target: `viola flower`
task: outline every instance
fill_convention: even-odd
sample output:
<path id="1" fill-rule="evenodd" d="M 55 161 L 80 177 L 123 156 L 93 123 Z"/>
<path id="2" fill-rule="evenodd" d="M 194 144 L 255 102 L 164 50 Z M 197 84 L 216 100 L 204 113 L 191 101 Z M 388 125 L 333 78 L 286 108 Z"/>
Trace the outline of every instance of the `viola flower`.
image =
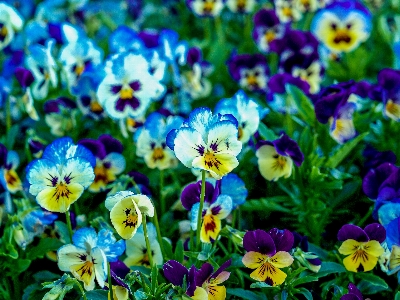
<path id="1" fill-rule="evenodd" d="M 152 169 L 157 168 L 160 170 L 170 168 L 177 164 L 177 160 L 172 150 L 167 147 L 166 140 L 167 135 L 171 130 L 179 128 L 183 122 L 183 118 L 176 116 L 170 116 L 167 118 L 163 117 L 160 113 L 154 112 L 148 116 L 143 126 L 135 133 L 136 149 L 136 155 L 139 157 L 143 157 L 147 166 Z"/>
<path id="2" fill-rule="evenodd" d="M 270 51 L 279 53 L 281 50 L 281 42 L 284 37 L 286 30 L 287 25 L 280 23 L 280 22 L 274 10 L 262 9 L 254 15 L 254 28 L 252 34 L 253 38 L 255 41 L 259 50 L 264 53 L 268 53 Z"/>
<path id="3" fill-rule="evenodd" d="M 377 168 L 378 167 L 382 164 L 385 163 L 391 163 L 393 166 L 396 162 L 397 158 L 393 151 L 387 150 L 389 151 L 379 151 L 374 148 L 370 145 L 368 144 L 364 150 L 363 153 L 363 157 L 365 158 L 364 165 L 366 171 Z"/>
<path id="4" fill-rule="evenodd" d="M 196 271 L 198 271 L 195 266 L 192 266 L 188 269 L 177 261 L 173 260 L 169 260 L 163 265 L 163 269 L 164 275 L 168 281 L 172 283 L 175 286 L 182 286 L 180 287 L 186 286 L 186 293 L 189 297 L 193 296 L 196 289 L 195 276 Z"/>
<path id="5" fill-rule="evenodd" d="M 228 260 L 219 267 L 217 271 L 213 272 L 214 269 L 211 264 L 207 263 L 203 264 L 200 269 L 195 272 L 194 279 L 195 285 L 196 287 L 193 294 L 191 298 L 195 300 L 214 299 L 218 299 L 222 300 L 226 299 L 226 290 L 225 286 L 221 286 L 222 283 L 229 279 L 231 273 L 224 270 L 231 265 L 231 260 Z"/>
<path id="6" fill-rule="evenodd" d="M 95 67 L 101 63 L 103 54 L 101 49 L 96 46 L 90 39 L 85 38 L 81 38 L 76 41 L 68 43 L 61 48 L 59 57 L 60 61 L 63 65 L 63 69 L 68 85 L 70 91 L 77 86 L 77 83 L 81 77 L 82 74 L 89 69 Z"/>
<path id="7" fill-rule="evenodd" d="M 286 23 L 294 21 L 299 21 L 302 17 L 302 13 L 299 9 L 298 5 L 296 5 L 296 0 L 274 0 L 276 14 L 282 23 Z"/>
<path id="8" fill-rule="evenodd" d="M 308 252 L 308 239 L 306 236 L 302 236 L 299 234 L 295 232 L 293 232 L 294 238 L 294 243 L 293 248 L 295 249 L 293 254 L 294 258 L 298 260 L 300 264 L 306 267 L 310 270 L 316 273 L 318 272 L 321 267 L 322 262 L 321 261 L 316 254 L 312 253 L 313 252 Z"/>
<path id="9" fill-rule="evenodd" d="M 320 9 L 320 3 L 318 2 L 322 2 L 319 0 L 295 0 L 295 5 L 297 9 L 298 10 L 303 14 L 307 12 L 315 12 L 319 7 Z"/>
<path id="10" fill-rule="evenodd" d="M 9 151 L 4 145 L 0 143 L 0 183 L 4 190 L 14 194 L 18 191 L 22 190 L 22 184 L 20 179 L 16 171 L 19 165 L 20 160 L 17 152 L 13 151 Z"/>
<path id="11" fill-rule="evenodd" d="M 221 188 L 221 181 L 216 181 L 215 187 L 210 183 L 206 181 L 206 192 L 202 214 L 203 220 L 200 234 L 200 238 L 203 243 L 210 243 L 216 240 L 221 230 L 221 220 L 226 218 L 230 213 L 232 209 L 232 201 L 231 196 L 220 194 Z M 197 230 L 197 219 L 199 210 L 200 202 L 201 180 L 196 183 L 190 184 L 183 189 L 181 196 L 181 200 L 183 207 L 191 212 L 191 226 L 193 231 Z"/>
<path id="12" fill-rule="evenodd" d="M 257 0 L 226 0 L 226 5 L 230 11 L 234 13 L 247 14 L 251 13 L 254 9 L 257 4 Z"/>
<path id="13" fill-rule="evenodd" d="M 285 133 L 280 138 L 271 142 L 267 141 L 263 141 L 259 143 L 256 153 L 258 160 L 259 171 L 264 178 L 270 181 L 277 181 L 281 177 L 287 178 L 291 175 L 293 167 L 293 163 L 299 168 L 304 160 L 304 156 L 296 142 L 288 137 Z"/>
<path id="14" fill-rule="evenodd" d="M 44 46 L 37 44 L 29 46 L 29 54 L 26 58 L 26 66 L 32 73 L 35 79 L 32 86 L 32 94 L 34 98 L 41 100 L 45 98 L 48 94 L 50 86 L 54 88 L 56 87 L 58 82 L 56 73 L 57 65 L 52 55 L 54 44 L 54 40 L 48 40 Z"/>
<path id="15" fill-rule="evenodd" d="M 137 266 L 142 266 L 151 267 L 150 264 L 143 230 L 143 226 L 140 226 L 136 234 L 131 238 L 126 241 L 126 256 L 124 262 L 128 267 Z M 161 249 L 159 244 L 157 240 L 157 235 L 155 226 L 151 223 L 148 223 L 147 226 L 149 242 L 150 242 L 151 253 L 153 260 L 154 264 L 158 265 L 162 265 L 163 259 Z"/>
<path id="16" fill-rule="evenodd" d="M 248 194 L 245 184 L 241 178 L 238 175 L 231 173 L 222 178 L 221 181 L 221 185 L 220 190 L 221 194 L 229 196 L 232 200 L 232 208 L 234 209 L 245 202 Z"/>
<path id="17" fill-rule="evenodd" d="M 164 92 L 164 86 L 149 72 L 150 68 L 149 63 L 142 54 L 125 53 L 114 55 L 106 64 L 106 76 L 100 84 L 98 88 L 97 95 L 100 104 L 112 118 L 119 119 L 124 119 L 128 117 L 134 117 L 142 115 L 147 109 L 151 102 L 161 97 Z"/>
<path id="18" fill-rule="evenodd" d="M 116 29 L 112 32 L 109 38 L 109 51 L 112 53 L 130 52 L 128 51 L 137 52 L 143 51 L 146 48 L 143 41 L 140 37 L 137 32 L 135 32 L 132 28 L 122 25 Z"/>
<path id="19" fill-rule="evenodd" d="M 54 135 L 60 137 L 65 135 L 69 132 L 74 129 L 76 125 L 76 121 L 77 107 L 75 102 L 68 98 L 64 97 L 61 97 L 54 100 L 50 100 L 45 103 L 44 107 L 45 117 L 45 121 L 47 125 L 51 128 L 50 132 Z"/>
<path id="20" fill-rule="evenodd" d="M 247 143 L 253 134 L 257 131 L 262 114 L 260 106 L 252 99 L 247 96 L 243 90 L 239 90 L 232 98 L 227 98 L 220 100 L 217 104 L 215 108 L 215 113 L 226 114 L 230 114 L 234 116 L 238 122 L 238 140 L 243 143 Z"/>
<path id="21" fill-rule="evenodd" d="M 338 240 L 343 242 L 338 251 L 342 254 L 348 256 L 342 261 L 347 270 L 352 272 L 356 272 L 360 271 L 365 272 L 372 270 L 378 262 L 378 257 L 384 253 L 384 249 L 380 244 L 386 239 L 386 231 L 384 227 L 376 222 L 365 227 L 364 230 L 357 226 L 349 224 L 342 226 L 338 233 Z"/>
<path id="22" fill-rule="evenodd" d="M 229 59 L 227 63 L 229 71 L 233 79 L 238 82 L 241 88 L 246 89 L 250 91 L 265 92 L 267 88 L 267 83 L 269 74 L 269 70 L 265 56 L 261 54 L 244 54 L 242 55 L 232 54 L 231 58 Z"/>
<path id="23" fill-rule="evenodd" d="M 399 84 L 400 76 L 400 71 L 391 69 L 384 69 L 379 72 L 378 77 L 378 84 L 374 87 L 372 89 L 369 94 L 369 97 L 374 100 L 380 101 L 384 104 L 384 109 L 383 114 L 387 117 L 398 122 L 400 121 L 400 82 Z"/>
<path id="24" fill-rule="evenodd" d="M 29 191 L 36 199 L 40 206 L 52 212 L 65 212 L 69 209 L 70 205 L 78 199 L 86 188 L 90 186 L 94 179 L 93 165 L 95 164 L 95 160 L 92 154 L 85 147 L 78 145 L 74 145 L 71 138 L 66 137 L 58 139 L 48 146 L 46 148 L 41 159 L 34 160 L 26 167 L 26 177 L 29 184 Z"/>
<path id="25" fill-rule="evenodd" d="M 118 260 L 114 262 L 110 262 L 110 270 L 112 281 L 112 286 L 113 290 L 114 300 L 128 300 L 129 298 L 129 293 L 130 289 L 128 285 L 123 281 L 126 276 L 131 270 L 122 262 Z M 108 288 L 108 285 L 106 281 L 105 284 Z"/>
<path id="26" fill-rule="evenodd" d="M 238 164 L 236 157 L 240 152 L 243 144 L 237 138 L 238 134 L 237 123 L 236 119 L 231 115 L 221 115 L 219 114 L 213 115 L 210 109 L 202 107 L 196 109 L 191 112 L 188 118 L 179 129 L 172 130 L 167 136 L 167 146 L 174 151 L 177 158 L 188 168 L 196 168 L 208 171 L 214 178 L 219 179 L 234 169 Z"/>
<path id="27" fill-rule="evenodd" d="M 287 230 L 280 230 L 273 227 L 268 233 L 262 230 L 249 231 L 244 234 L 243 241 L 243 245 L 247 252 L 243 258 L 242 261 L 245 266 L 251 269 L 257 269 L 250 274 L 250 277 L 255 280 L 265 282 L 272 286 L 281 285 L 287 276 L 280 268 L 288 267 L 294 262 L 293 257 L 288 252 L 292 247 L 294 240 L 293 234 Z"/>
<path id="28" fill-rule="evenodd" d="M 387 215 L 384 221 L 388 222 L 383 226 L 385 226 L 387 235 L 386 236 L 386 241 L 385 254 L 380 257 L 380 262 L 382 270 L 389 275 L 395 274 L 397 271 L 397 276 L 399 283 L 400 281 L 400 230 L 399 232 L 400 226 L 400 209 L 399 204 L 385 204 L 384 208 L 390 211 L 385 213 Z M 380 212 L 384 210 L 382 209 Z"/>
<path id="29" fill-rule="evenodd" d="M 39 236 L 43 234 L 47 226 L 52 224 L 58 217 L 57 215 L 47 211 L 42 210 L 38 208 L 36 208 L 21 216 L 21 222 L 25 230 L 27 231 L 31 238 L 32 241 L 35 236 Z"/>
<path id="30" fill-rule="evenodd" d="M 335 53 L 348 52 L 352 51 L 356 48 L 363 42 L 367 40 L 370 34 L 372 27 L 372 18 L 370 13 L 367 8 L 357 1 L 336 1 L 318 12 L 313 19 L 311 26 L 311 31 L 331 52 Z"/>
<path id="31" fill-rule="evenodd" d="M 348 288 L 348 293 L 344 295 L 339 299 L 341 300 L 363 300 L 364 298 L 362 294 L 359 290 L 353 283 L 349 283 Z"/>
<path id="32" fill-rule="evenodd" d="M 364 97 L 366 96 L 365 88 L 366 88 L 363 82 L 348 81 L 336 84 L 321 90 L 315 99 L 318 99 L 315 104 L 315 111 L 318 121 L 324 124 L 329 122 L 330 126 L 330 136 L 339 143 L 342 144 L 356 136 L 356 131 L 354 126 L 352 117 L 357 107 L 357 96 Z"/>
<path id="33" fill-rule="evenodd" d="M 108 196 L 105 202 L 105 206 L 110 212 L 110 218 L 113 225 L 116 230 L 121 237 L 126 240 L 132 238 L 136 233 L 142 222 L 142 218 L 148 216 L 153 218 L 154 212 L 154 207 L 151 201 L 147 196 L 140 194 L 135 194 L 129 191 L 121 191 L 112 196 Z"/>
<path id="34" fill-rule="evenodd" d="M 10 44 L 14 37 L 16 31 L 21 30 L 23 26 L 24 20 L 20 14 L 13 7 L 8 5 L 5 3 L 0 3 L 0 50 L 4 49 L 4 48 Z"/>
<path id="35" fill-rule="evenodd" d="M 199 17 L 214 17 L 219 16 L 225 4 L 225 0 L 204 0 L 206 1 L 200 0 L 186 0 L 186 4 L 195 15 Z"/>
<path id="36" fill-rule="evenodd" d="M 101 135 L 98 140 L 88 139 L 79 140 L 78 144 L 82 145 L 91 151 L 96 158 L 96 165 L 94 169 L 95 177 L 93 183 L 89 187 L 89 191 L 94 192 L 98 192 L 106 189 L 108 184 L 115 181 L 116 177 L 124 171 L 126 164 L 124 156 L 122 155 L 123 147 L 120 141 L 109 135 Z"/>

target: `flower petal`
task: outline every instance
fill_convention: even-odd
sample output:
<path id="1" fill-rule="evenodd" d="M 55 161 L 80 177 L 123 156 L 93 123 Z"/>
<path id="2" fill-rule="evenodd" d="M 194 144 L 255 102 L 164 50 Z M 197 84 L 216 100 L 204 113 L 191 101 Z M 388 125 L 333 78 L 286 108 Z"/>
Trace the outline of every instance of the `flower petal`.
<path id="1" fill-rule="evenodd" d="M 363 230 L 359 227 L 355 225 L 349 224 L 345 224 L 347 225 L 342 226 L 338 233 L 337 237 L 339 241 L 344 241 L 350 239 L 352 239 L 361 242 L 365 242 L 369 240 L 367 235 L 364 230 Z"/>
<path id="2" fill-rule="evenodd" d="M 142 215 L 139 209 L 136 204 L 131 197 L 127 197 L 117 202 L 110 212 L 110 218 L 113 225 L 116 230 L 120 236 L 124 239 L 130 239 L 136 232 L 138 228 L 142 222 Z"/>
<path id="3" fill-rule="evenodd" d="M 272 257 L 270 261 L 274 266 L 278 268 L 282 268 L 290 266 L 293 262 L 294 260 L 292 256 L 287 252 L 283 251 L 279 251 Z"/>
<path id="4" fill-rule="evenodd" d="M 260 252 L 251 251 L 249 252 L 247 252 L 242 259 L 243 264 L 247 267 L 251 269 L 255 269 L 259 267 L 263 264 L 265 260 L 268 256 L 264 254 L 258 253 Z"/>
<path id="5" fill-rule="evenodd" d="M 273 240 L 269 234 L 262 230 L 253 230 L 255 231 L 250 231 L 246 232 L 243 238 L 243 245 L 246 251 L 252 251 L 259 252 L 266 255 L 271 256 L 275 255 L 276 251 L 276 248 Z"/>

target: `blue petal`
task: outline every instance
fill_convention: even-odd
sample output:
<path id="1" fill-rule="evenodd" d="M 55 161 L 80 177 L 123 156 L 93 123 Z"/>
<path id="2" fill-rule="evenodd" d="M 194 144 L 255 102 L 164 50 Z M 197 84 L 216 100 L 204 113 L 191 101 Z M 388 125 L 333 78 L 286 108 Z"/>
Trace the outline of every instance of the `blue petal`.
<path id="1" fill-rule="evenodd" d="M 197 223 L 198 213 L 200 205 L 200 203 L 196 203 L 192 206 L 190 214 L 190 222 L 192 230 L 196 230 L 197 228 Z"/>
<path id="2" fill-rule="evenodd" d="M 388 248 L 391 249 L 393 245 L 397 245 L 400 246 L 400 218 L 396 218 L 389 223 L 386 228 L 386 240 Z"/>
<path id="3" fill-rule="evenodd" d="M 222 178 L 221 189 L 221 194 L 224 194 L 230 196 L 232 200 L 233 204 L 233 208 L 235 208 L 239 205 L 243 204 L 246 200 L 246 198 L 248 194 L 248 192 L 243 181 L 238 175 L 231 173 Z"/>
<path id="4" fill-rule="evenodd" d="M 93 248 L 96 247 L 98 238 L 95 229 L 90 227 L 84 227 L 86 228 L 81 228 L 76 231 L 73 236 L 72 239 L 74 245 L 81 248 L 86 249 L 89 251 Z"/>
<path id="5" fill-rule="evenodd" d="M 113 235 L 112 231 L 105 229 L 103 229 L 99 232 L 98 237 L 97 246 L 104 252 L 108 260 L 108 261 L 113 262 L 117 261 L 119 256 L 125 251 L 125 244 L 124 240 L 121 240 L 117 242 L 115 237 Z"/>
<path id="6" fill-rule="evenodd" d="M 400 203 L 387 203 L 380 207 L 378 211 L 379 221 L 382 225 L 386 227 L 390 222 L 399 217 L 400 217 Z"/>

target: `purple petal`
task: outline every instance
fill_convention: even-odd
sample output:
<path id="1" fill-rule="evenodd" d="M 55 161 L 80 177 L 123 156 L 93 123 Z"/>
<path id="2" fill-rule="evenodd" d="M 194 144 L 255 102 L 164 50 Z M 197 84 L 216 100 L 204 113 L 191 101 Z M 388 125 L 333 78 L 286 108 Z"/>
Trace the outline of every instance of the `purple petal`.
<path id="1" fill-rule="evenodd" d="M 189 272 L 187 278 L 187 289 L 186 294 L 190 297 L 192 297 L 196 288 L 195 275 L 197 270 L 195 266 L 192 266 L 189 270 Z"/>
<path id="2" fill-rule="evenodd" d="M 200 269 L 196 272 L 195 277 L 195 282 L 196 286 L 200 286 L 201 287 L 206 280 L 210 277 L 213 271 L 213 269 L 212 265 L 208 263 L 204 263 Z"/>
<path id="3" fill-rule="evenodd" d="M 8 151 L 6 147 L 5 145 L 4 147 L 4 145 L 0 143 L 0 168 L 5 167 L 5 166 L 7 162 L 7 155 Z"/>
<path id="4" fill-rule="evenodd" d="M 216 272 L 214 272 L 214 274 L 210 277 L 215 278 L 222 272 L 231 265 L 232 260 L 230 259 L 228 260 L 220 266 Z"/>
<path id="5" fill-rule="evenodd" d="M 379 189 L 382 184 L 382 183 L 398 168 L 390 163 L 383 163 L 385 164 L 381 164 L 378 168 L 370 170 L 365 177 L 364 177 L 362 186 L 363 188 L 364 193 L 371 199 L 377 199 L 378 195 Z"/>
<path id="6" fill-rule="evenodd" d="M 168 260 L 163 266 L 164 275 L 167 279 L 169 281 L 174 285 L 178 286 L 182 286 L 183 282 L 184 276 L 188 276 L 189 270 L 177 261 L 173 260 Z"/>
<path id="7" fill-rule="evenodd" d="M 104 134 L 99 137 L 99 141 L 104 145 L 105 150 L 107 154 L 114 152 L 118 153 L 122 153 L 123 151 L 123 147 L 122 143 L 118 140 L 107 134 Z"/>
<path id="8" fill-rule="evenodd" d="M 124 287 L 128 289 L 129 287 L 123 281 L 123 280 L 130 271 L 130 269 L 121 261 L 118 260 L 114 262 L 110 262 L 111 275 L 115 282 L 119 285 Z"/>
<path id="9" fill-rule="evenodd" d="M 300 166 L 304 160 L 304 156 L 300 149 L 298 145 L 294 140 L 290 139 L 288 135 L 284 134 L 278 139 L 273 141 L 272 143 L 276 149 L 277 153 L 283 156 L 290 156 L 295 164 L 297 165 L 295 166 Z"/>
<path id="10" fill-rule="evenodd" d="M 251 251 L 257 252 L 268 255 L 269 256 L 273 256 L 276 252 L 276 248 L 273 240 L 269 234 L 262 230 L 257 229 L 259 230 L 250 231 L 246 232 L 243 238 L 243 245 L 246 251 L 250 252 Z"/>
<path id="11" fill-rule="evenodd" d="M 272 228 L 268 233 L 271 237 L 275 244 L 276 249 L 277 253 L 279 251 L 288 251 L 293 248 L 294 241 L 294 237 L 292 233 L 288 230 L 284 229 L 285 230 L 280 230 L 276 228 Z"/>
<path id="12" fill-rule="evenodd" d="M 337 237 L 339 241 L 344 241 L 349 239 L 353 239 L 359 242 L 367 242 L 369 239 L 367 235 L 364 230 L 363 230 L 359 227 L 355 225 L 349 224 L 345 224 L 339 231 Z"/>
<path id="13" fill-rule="evenodd" d="M 363 300 L 363 298 L 359 298 L 357 295 L 351 294 L 347 294 L 343 295 L 340 299 L 341 300 Z"/>
<path id="14" fill-rule="evenodd" d="M 349 283 L 348 287 L 349 293 L 350 294 L 356 295 L 357 296 L 362 300 L 363 298 L 363 296 L 359 290 L 353 283 Z"/>
<path id="15" fill-rule="evenodd" d="M 78 144 L 82 145 L 93 153 L 93 155 L 100 159 L 103 159 L 106 155 L 107 154 L 103 145 L 100 141 L 92 139 L 83 139 L 79 141 L 78 140 Z"/>
<path id="16" fill-rule="evenodd" d="M 187 185 L 182 192 L 181 197 L 181 201 L 184 208 L 188 210 L 191 210 L 192 206 L 196 203 L 200 202 L 201 188 L 201 181 L 198 181 L 198 182 Z M 214 187 L 211 183 L 206 181 L 205 194 L 205 200 L 206 202 L 210 202 L 214 191 Z"/>
<path id="17" fill-rule="evenodd" d="M 370 240 L 375 240 L 381 243 L 386 239 L 386 231 L 384 227 L 381 224 L 377 223 L 367 225 L 364 229 L 365 233 L 367 234 Z"/>
<path id="18" fill-rule="evenodd" d="M 34 77 L 31 72 L 30 70 L 21 67 L 17 67 L 15 70 L 15 75 L 18 81 L 23 88 L 25 88 L 29 86 L 33 83 L 34 79 Z"/>

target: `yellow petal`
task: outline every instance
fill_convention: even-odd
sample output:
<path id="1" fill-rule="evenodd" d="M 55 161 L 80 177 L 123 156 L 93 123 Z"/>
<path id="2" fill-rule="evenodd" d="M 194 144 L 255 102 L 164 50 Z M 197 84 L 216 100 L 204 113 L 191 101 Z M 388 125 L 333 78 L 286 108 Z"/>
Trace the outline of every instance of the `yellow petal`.
<path id="1" fill-rule="evenodd" d="M 266 179 L 270 181 L 275 181 L 282 177 L 288 178 L 291 175 L 293 166 L 293 162 L 291 158 L 279 155 L 276 151 L 274 147 L 269 145 L 264 145 L 257 150 L 256 155 L 258 158 L 258 164 L 259 170 L 262 176 Z"/>
<path id="2" fill-rule="evenodd" d="M 258 281 L 265 281 L 269 284 L 273 286 L 279 285 L 282 284 L 287 276 L 286 273 L 285 273 L 278 268 L 274 266 L 270 263 L 266 262 L 250 274 L 250 277 Z"/>
<path id="3" fill-rule="evenodd" d="M 378 259 L 378 257 L 370 255 L 368 253 L 363 250 L 357 250 L 357 251 L 353 253 L 353 254 L 346 257 L 343 261 L 344 265 L 348 271 L 357 272 L 360 266 L 361 264 L 364 272 L 365 272 L 369 271 L 373 269 L 377 263 Z"/>
<path id="4" fill-rule="evenodd" d="M 294 260 L 293 258 L 288 252 L 284 251 L 278 251 L 270 260 L 271 264 L 278 268 L 282 268 L 290 266 L 293 262 Z"/>
<path id="5" fill-rule="evenodd" d="M 70 269 L 71 273 L 79 280 L 83 282 L 86 290 L 92 290 L 94 287 L 94 282 L 95 274 L 94 265 L 91 261 L 87 261 L 83 263 L 71 266 Z"/>
<path id="6" fill-rule="evenodd" d="M 128 239 L 132 238 L 135 233 L 142 222 L 142 215 L 138 208 L 136 204 L 131 197 L 126 197 L 117 202 L 110 212 L 110 218 L 113 225 L 116 230 L 120 236 L 124 239 Z"/>
<path id="7" fill-rule="evenodd" d="M 384 249 L 377 240 L 371 240 L 367 242 L 363 245 L 363 247 L 364 251 L 368 253 L 369 255 L 378 257 L 382 255 L 384 253 Z"/>
<path id="8" fill-rule="evenodd" d="M 239 165 L 238 161 L 234 155 L 225 153 L 215 153 L 211 151 L 206 152 L 203 156 L 197 157 L 193 160 L 192 165 L 193 167 L 206 170 L 210 172 L 210 175 L 216 179 L 220 179 L 223 176 L 230 172 Z"/>
<path id="9" fill-rule="evenodd" d="M 225 300 L 226 298 L 226 290 L 225 286 L 217 286 L 212 285 L 208 286 L 208 300 Z M 202 298 L 205 299 L 207 298 Z"/>
<path id="10" fill-rule="evenodd" d="M 208 299 L 208 294 L 206 290 L 200 287 L 196 287 L 195 292 L 194 290 L 194 294 L 191 298 L 195 300 L 204 300 Z"/>
<path id="11" fill-rule="evenodd" d="M 210 239 L 216 240 L 218 236 L 221 229 L 221 221 L 217 216 L 211 215 L 206 215 L 204 218 L 202 225 L 201 231 L 201 235 L 200 235 L 202 243 L 211 243 Z"/>
<path id="12" fill-rule="evenodd" d="M 393 244 L 392 249 L 390 256 L 389 263 L 389 268 L 392 270 L 400 266 L 400 247 L 396 245 L 394 245 Z"/>
<path id="13" fill-rule="evenodd" d="M 251 269 L 255 269 L 261 266 L 265 261 L 267 257 L 267 255 L 259 253 L 260 252 L 249 251 L 251 252 L 247 252 L 242 259 L 243 264 L 247 267 Z"/>
<path id="14" fill-rule="evenodd" d="M 22 184 L 20 179 L 16 172 L 12 169 L 8 170 L 5 169 L 4 171 L 4 175 L 7 186 L 8 191 L 12 193 L 14 193 L 22 189 Z"/>
<path id="15" fill-rule="evenodd" d="M 68 184 L 58 184 L 54 187 L 50 187 L 43 190 L 39 192 L 36 199 L 40 206 L 52 212 L 59 212 L 63 213 L 67 211 L 72 203 L 73 203 L 80 197 L 84 190 L 83 186 L 77 183 L 72 183 Z"/>
<path id="16" fill-rule="evenodd" d="M 344 241 L 338 250 L 339 252 L 340 253 L 344 255 L 349 255 L 354 253 L 360 246 L 361 244 L 362 243 L 352 239 L 347 239 L 349 240 Z"/>

